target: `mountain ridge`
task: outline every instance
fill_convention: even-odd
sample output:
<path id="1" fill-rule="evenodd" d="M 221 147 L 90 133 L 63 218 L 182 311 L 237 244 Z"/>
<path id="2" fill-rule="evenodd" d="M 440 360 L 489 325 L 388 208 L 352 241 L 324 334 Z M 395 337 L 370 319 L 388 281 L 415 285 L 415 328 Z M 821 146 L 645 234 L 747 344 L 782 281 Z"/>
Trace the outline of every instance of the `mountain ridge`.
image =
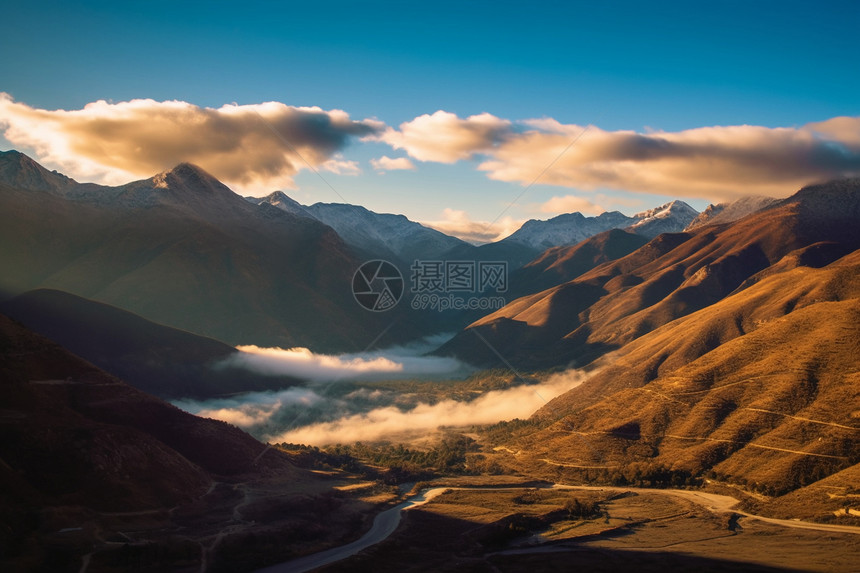
<path id="1" fill-rule="evenodd" d="M 511 302 L 500 310 L 477 321 L 438 350 L 494 365 L 499 359 L 466 331 L 477 327 L 484 338 L 509 360 L 521 366 L 551 366 L 566 361 L 581 365 L 612 349 L 617 348 L 666 323 L 717 302 L 792 252 L 823 242 L 840 242 L 843 247 L 814 250 L 820 264 L 827 264 L 840 254 L 860 247 L 860 230 L 856 224 L 860 202 L 860 181 L 837 181 L 823 188 L 807 188 L 773 207 L 747 216 L 732 223 L 704 226 L 687 232 L 661 235 L 637 250 L 617 260 L 603 263 L 571 281 Z"/>

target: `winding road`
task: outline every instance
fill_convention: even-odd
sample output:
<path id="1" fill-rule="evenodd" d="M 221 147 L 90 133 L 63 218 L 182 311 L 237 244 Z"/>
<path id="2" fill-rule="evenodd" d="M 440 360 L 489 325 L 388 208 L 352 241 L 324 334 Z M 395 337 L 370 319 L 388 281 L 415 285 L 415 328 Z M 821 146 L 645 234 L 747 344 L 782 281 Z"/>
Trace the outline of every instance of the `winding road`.
<path id="1" fill-rule="evenodd" d="M 485 487 L 436 487 L 428 490 L 377 515 L 370 530 L 363 536 L 352 543 L 261 569 L 254 573 L 303 573 L 350 557 L 365 549 L 386 539 L 396 530 L 400 522 L 402 512 L 424 504 L 447 490 L 468 490 L 532 489 L 521 487 L 489 488 Z M 733 512 L 747 518 L 785 527 L 837 533 L 844 533 L 860 535 L 860 527 L 818 523 L 770 518 L 744 512 L 733 508 L 740 501 L 733 497 L 692 490 L 640 488 L 601 486 L 571 486 L 554 483 L 550 488 L 570 490 L 626 492 L 630 491 L 672 496 L 691 501 L 715 513 Z"/>
<path id="2" fill-rule="evenodd" d="M 427 490 L 412 498 L 378 514 L 375 518 L 371 528 L 366 534 L 359 539 L 346 545 L 338 547 L 258 570 L 256 573 L 300 573 L 312 570 L 347 558 L 363 550 L 384 540 L 395 531 L 400 522 L 402 512 L 428 502 L 443 492 L 453 488 L 440 487 Z"/>

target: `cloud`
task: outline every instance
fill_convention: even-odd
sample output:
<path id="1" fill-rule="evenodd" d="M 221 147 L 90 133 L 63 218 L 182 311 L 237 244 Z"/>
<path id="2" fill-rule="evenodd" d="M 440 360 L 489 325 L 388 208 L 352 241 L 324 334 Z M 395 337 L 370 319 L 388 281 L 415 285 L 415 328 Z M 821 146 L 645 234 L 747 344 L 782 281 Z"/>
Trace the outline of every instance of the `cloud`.
<path id="1" fill-rule="evenodd" d="M 447 399 L 434 404 L 422 403 L 405 411 L 395 406 L 378 407 L 362 413 L 357 413 L 332 421 L 309 424 L 302 427 L 266 436 L 270 442 L 284 442 L 317 445 L 359 441 L 389 440 L 434 432 L 442 426 L 465 426 L 494 423 L 515 418 L 527 418 L 550 400 L 580 384 L 586 379 L 586 375 L 578 371 L 568 371 L 551 377 L 541 384 L 517 386 L 509 389 L 490 391 L 471 401 L 465 402 Z"/>
<path id="2" fill-rule="evenodd" d="M 445 207 L 443 211 L 443 219 L 434 221 L 422 221 L 421 224 L 459 238 L 470 243 L 479 244 L 497 241 L 509 235 L 521 227 L 524 221 L 516 220 L 509 216 L 503 217 L 494 222 L 482 221 L 473 221 L 465 211 Z"/>
<path id="3" fill-rule="evenodd" d="M 451 336 L 442 334 L 429 337 L 419 342 L 363 355 L 320 356 L 303 349 L 284 350 L 241 347 L 242 358 L 230 366 L 245 367 L 264 374 L 300 376 L 312 381 L 307 387 L 296 386 L 276 392 L 255 392 L 201 401 L 186 400 L 174 401 L 175 405 L 193 414 L 222 420 L 241 427 L 261 439 L 273 442 L 292 442 L 319 445 L 367 440 L 411 438 L 418 434 L 423 437 L 443 426 L 458 426 L 495 423 L 503 420 L 528 417 L 555 397 L 582 383 L 589 376 L 581 371 L 571 370 L 549 376 L 539 384 L 524 385 L 486 392 L 470 400 L 439 399 L 433 391 L 413 390 L 414 385 L 397 385 L 363 386 L 361 382 L 346 382 L 347 378 L 362 379 L 370 373 L 373 380 L 395 371 L 402 375 L 397 378 L 436 378 L 441 374 L 449 380 L 459 379 L 471 369 L 453 359 L 423 356 L 429 349 L 436 348 Z"/>
<path id="4" fill-rule="evenodd" d="M 0 126 L 6 139 L 15 145 L 33 149 L 39 161 L 79 179 L 114 184 L 124 183 L 136 178 L 150 176 L 184 162 L 197 164 L 231 186 L 250 192 L 266 193 L 273 187 L 292 187 L 292 177 L 308 164 L 337 173 L 358 173 L 357 163 L 344 160 L 337 155 L 351 140 L 381 133 L 385 125 L 375 120 L 354 121 L 346 112 L 315 107 L 295 107 L 276 102 L 247 105 L 228 104 L 218 108 L 205 108 L 181 101 L 157 101 L 142 98 L 113 104 L 102 100 L 88 104 L 79 110 L 44 110 L 14 101 L 10 95 L 0 92 Z"/>
<path id="5" fill-rule="evenodd" d="M 431 342 L 359 354 L 330 355 L 316 354 L 306 348 L 283 349 L 279 348 L 263 348 L 255 346 L 238 346 L 239 353 L 234 354 L 220 364 L 225 367 L 243 368 L 260 374 L 272 376 L 288 376 L 309 381 L 332 381 L 447 376 L 460 374 L 471 369 L 454 358 L 420 355 L 438 345 L 434 337 Z"/>
<path id="6" fill-rule="evenodd" d="M 842 116 L 829 119 L 825 121 L 807 124 L 804 129 L 816 134 L 826 139 L 839 142 L 851 148 L 855 153 L 860 151 L 860 117 L 854 117 Z"/>
<path id="7" fill-rule="evenodd" d="M 326 161 L 320 165 L 320 168 L 335 174 L 340 175 L 356 176 L 362 173 L 362 171 L 357 161 L 351 160 L 345 160 L 338 154 L 333 158 Z"/>
<path id="8" fill-rule="evenodd" d="M 403 149 L 412 157 L 421 161 L 431 161 L 445 163 L 452 163 L 470 158 L 479 153 L 486 153 L 506 138 L 512 129 L 512 123 L 487 113 L 471 116 L 462 120 L 455 114 L 439 110 L 431 115 L 425 114 L 417 117 L 411 121 L 402 123 L 397 130 L 390 128 L 371 139 L 383 141 L 396 149 Z"/>
<path id="9" fill-rule="evenodd" d="M 676 132 L 660 132 L 641 134 L 630 131 L 604 131 L 593 127 L 569 149 L 564 149 L 585 129 L 580 126 L 553 126 L 553 131 L 531 131 L 507 140 L 494 151 L 493 157 L 479 166 L 491 179 L 529 183 L 555 159 L 556 163 L 539 179 L 543 183 L 586 189 L 608 188 L 676 196 L 724 199 L 753 194 L 786 196 L 805 184 L 819 180 L 860 174 L 860 152 L 846 135 L 847 126 L 820 125 L 817 132 L 811 128 L 771 128 L 744 126 L 706 127 Z"/>
<path id="10" fill-rule="evenodd" d="M 608 189 L 714 200 L 725 200 L 748 195 L 786 196 L 805 184 L 833 178 L 860 175 L 860 117 L 840 117 L 799 127 L 768 127 L 748 125 L 703 127 L 673 132 L 648 130 L 645 134 L 627 130 L 607 131 L 595 126 L 563 124 L 552 118 L 530 119 L 513 122 L 486 113 L 462 119 L 451 113 L 438 111 L 431 115 L 423 115 L 370 138 L 383 141 L 419 160 L 452 163 L 480 155 L 485 158 L 477 167 L 491 179 L 528 185 L 536 180 L 540 183 L 584 190 Z"/>
<path id="11" fill-rule="evenodd" d="M 250 428 L 266 424 L 274 417 L 290 407 L 295 407 L 305 409 L 311 408 L 321 403 L 325 399 L 311 389 L 296 387 L 278 392 L 256 392 L 199 402 L 191 400 L 183 400 L 175 401 L 174 405 L 184 410 L 200 416 L 221 420 L 243 428 Z"/>
<path id="12" fill-rule="evenodd" d="M 416 168 L 410 159 L 405 157 L 395 158 L 391 158 L 387 156 L 383 156 L 378 159 L 371 159 L 370 162 L 373 168 L 380 171 L 401 170 L 413 170 Z"/>
<path id="13" fill-rule="evenodd" d="M 549 213 L 555 215 L 565 213 L 579 212 L 584 214 L 593 215 L 598 215 L 604 212 L 604 208 L 590 201 L 586 198 L 572 195 L 555 196 L 539 206 L 539 210 L 544 213 Z"/>

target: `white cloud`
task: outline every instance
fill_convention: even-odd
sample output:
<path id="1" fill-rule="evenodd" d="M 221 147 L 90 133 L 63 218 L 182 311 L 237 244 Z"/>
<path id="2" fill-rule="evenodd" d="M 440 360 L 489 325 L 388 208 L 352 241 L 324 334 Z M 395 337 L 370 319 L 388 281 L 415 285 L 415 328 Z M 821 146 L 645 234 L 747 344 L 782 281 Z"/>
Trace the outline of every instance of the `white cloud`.
<path id="1" fill-rule="evenodd" d="M 395 158 L 391 158 L 387 156 L 383 156 L 378 159 L 371 159 L 370 162 L 373 168 L 380 171 L 401 170 L 414 170 L 415 166 L 411 160 L 405 157 Z"/>
<path id="2" fill-rule="evenodd" d="M 511 122 L 486 113 L 475 115 L 462 119 L 451 113 L 440 110 L 431 115 L 425 114 L 400 125 L 398 130 L 389 128 L 379 135 L 371 137 L 387 143 L 396 149 L 404 149 L 412 157 L 421 161 L 430 161 L 449 163 L 471 158 L 476 154 L 490 151 L 494 146 L 504 139 L 511 130 Z"/>
<path id="3" fill-rule="evenodd" d="M 423 403 L 405 411 L 393 406 L 375 408 L 363 413 L 352 414 L 333 421 L 315 423 L 268 436 L 268 441 L 322 445 L 358 441 L 372 441 L 433 432 L 441 426 L 463 426 L 494 423 L 515 418 L 527 418 L 550 400 L 580 384 L 586 379 L 586 375 L 578 371 L 569 371 L 552 376 L 539 385 L 523 385 L 504 390 L 490 391 L 469 402 L 445 400 L 432 404 Z"/>
<path id="4" fill-rule="evenodd" d="M 320 168 L 338 175 L 344 175 L 355 176 L 361 174 L 362 172 L 357 161 L 351 160 L 344 160 L 339 154 L 333 158 L 326 161 L 320 165 Z"/>
<path id="5" fill-rule="evenodd" d="M 79 179 L 115 184 L 153 175 L 185 161 L 196 164 L 231 186 L 248 192 L 267 193 L 273 188 L 292 187 L 292 176 L 308 165 L 344 174 L 359 172 L 357 163 L 336 156 L 351 140 L 379 133 L 385 126 L 376 120 L 353 121 L 345 111 L 306 107 L 295 107 L 276 102 L 248 105 L 229 104 L 218 108 L 204 108 L 186 102 L 139 99 L 119 103 L 93 102 L 78 110 L 44 110 L 15 101 L 8 94 L 0 93 L 0 128 L 5 138 L 14 145 L 32 149 L 41 163 Z"/>
<path id="6" fill-rule="evenodd" d="M 472 220 L 465 211 L 445 207 L 442 220 L 428 221 L 422 221 L 421 224 L 459 238 L 465 241 L 477 244 L 492 242 L 502 239 L 520 228 L 524 221 L 515 219 L 509 216 L 503 217 L 494 222 Z"/>
<path id="7" fill-rule="evenodd" d="M 328 355 L 316 354 L 306 348 L 279 349 L 251 346 L 237 346 L 238 352 L 221 363 L 225 366 L 242 368 L 266 375 L 295 377 L 310 381 L 329 381 L 396 378 L 454 375 L 463 372 L 468 369 L 456 359 L 436 356 L 424 356 L 414 348 L 401 347 L 360 354 Z M 425 351 L 430 348 L 420 347 Z"/>

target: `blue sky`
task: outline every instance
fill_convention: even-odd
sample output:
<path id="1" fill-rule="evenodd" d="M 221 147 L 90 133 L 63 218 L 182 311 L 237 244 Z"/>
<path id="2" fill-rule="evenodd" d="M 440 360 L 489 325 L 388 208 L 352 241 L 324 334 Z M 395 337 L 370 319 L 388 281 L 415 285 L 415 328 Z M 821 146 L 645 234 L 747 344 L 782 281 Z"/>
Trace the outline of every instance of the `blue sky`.
<path id="1" fill-rule="evenodd" d="M 860 45 L 855 41 L 860 9 L 856 2 L 746 2 L 707 3 L 669 2 L 484 2 L 462 3 L 329 2 L 323 3 L 258 2 L 22 3 L 4 9 L 0 90 L 19 106 L 0 116 L 0 148 L 19 148 L 54 168 L 71 169 L 77 178 L 106 179 L 94 166 L 101 159 L 61 153 L 56 134 L 37 139 L 22 118 L 31 110 L 79 110 L 95 100 L 119 103 L 137 99 L 178 100 L 202 109 L 267 102 L 344 111 L 355 121 L 374 119 L 393 131 L 420 116 L 442 110 L 461 120 L 484 113 L 514 126 L 497 128 L 458 157 L 414 149 L 416 143 L 391 135 L 373 140 L 353 134 L 320 152 L 315 167 L 338 192 L 338 198 L 312 170 L 298 167 L 283 172 L 289 193 L 303 202 L 348 200 L 381 211 L 402 212 L 422 222 L 441 220 L 446 207 L 474 221 L 492 221 L 528 184 L 584 126 L 593 125 L 575 145 L 581 157 L 565 156 L 557 171 L 541 178 L 506 212 L 516 220 L 553 216 L 544 206 L 553 197 L 575 197 L 567 204 L 634 212 L 679 195 L 700 210 L 709 202 L 742 194 L 747 181 L 752 191 L 779 194 L 779 185 L 760 184 L 770 173 L 715 179 L 684 193 L 680 177 L 694 177 L 701 164 L 680 165 L 678 158 L 702 155 L 701 137 L 708 137 L 707 154 L 734 136 L 740 147 L 720 148 L 716 159 L 741 174 L 735 157 L 752 141 L 768 140 L 780 162 L 840 145 L 853 161 L 816 164 L 779 182 L 790 192 L 799 182 L 854 172 L 854 124 L 844 122 L 811 129 L 810 123 L 860 116 Z M 628 132 L 643 135 L 669 133 L 671 145 L 685 148 L 659 167 L 617 151 L 632 144 Z M 371 158 L 410 158 L 413 170 L 374 170 Z M 513 164 L 512 153 L 528 153 L 524 133 L 541 130 L 530 165 Z M 754 126 L 772 131 L 703 133 L 687 131 L 718 126 Z M 320 167 L 335 154 L 337 161 L 356 162 L 347 171 Z M 569 128 L 534 126 L 523 121 L 544 118 Z M 121 166 L 125 175 L 158 162 Z M 779 152 L 787 136 L 792 137 L 791 152 Z M 643 186 L 636 185 L 636 169 L 643 169 Z M 797 134 L 808 139 L 814 130 L 816 140 L 800 144 Z M 458 126 L 471 134 L 470 122 Z M 645 146 L 656 142 L 633 138 Z"/>

